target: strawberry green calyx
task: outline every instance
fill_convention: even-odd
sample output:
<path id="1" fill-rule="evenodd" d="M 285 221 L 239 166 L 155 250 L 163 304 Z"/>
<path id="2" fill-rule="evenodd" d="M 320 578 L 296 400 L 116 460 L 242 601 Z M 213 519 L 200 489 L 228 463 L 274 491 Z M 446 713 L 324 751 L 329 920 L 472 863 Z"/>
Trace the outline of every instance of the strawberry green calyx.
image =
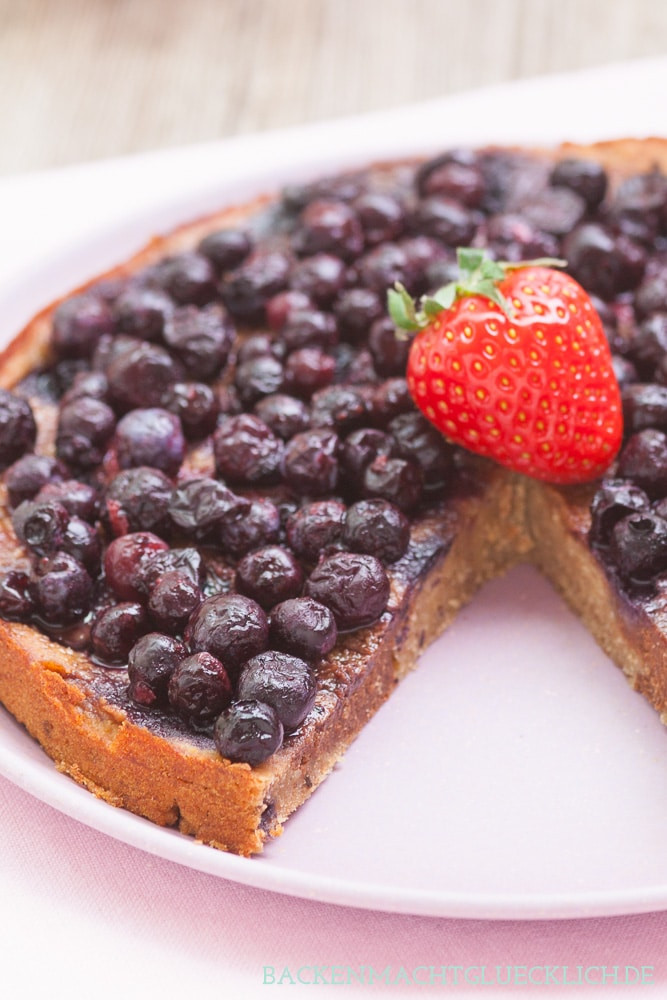
<path id="1" fill-rule="evenodd" d="M 458 279 L 444 286 L 431 295 L 423 296 L 418 307 L 403 285 L 399 281 L 387 294 L 389 314 L 399 330 L 415 332 L 426 327 L 439 313 L 452 307 L 457 300 L 463 297 L 478 296 L 491 300 L 510 318 L 512 314 L 511 306 L 499 289 L 498 284 L 512 271 L 527 267 L 565 267 L 566 261 L 553 258 L 546 258 L 517 262 L 501 262 L 491 259 L 485 250 L 476 248 L 457 248 Z"/>

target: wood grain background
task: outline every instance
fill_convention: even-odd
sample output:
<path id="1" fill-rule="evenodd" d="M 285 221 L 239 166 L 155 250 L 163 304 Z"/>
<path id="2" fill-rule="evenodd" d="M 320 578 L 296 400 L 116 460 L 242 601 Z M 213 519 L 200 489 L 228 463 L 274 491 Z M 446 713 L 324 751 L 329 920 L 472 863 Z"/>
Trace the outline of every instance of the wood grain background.
<path id="1" fill-rule="evenodd" d="M 0 173 L 5 174 L 179 144 L 393 106 L 471 87 L 546 72 L 560 71 L 667 52 L 667 4 L 661 0 L 0 0 Z"/>

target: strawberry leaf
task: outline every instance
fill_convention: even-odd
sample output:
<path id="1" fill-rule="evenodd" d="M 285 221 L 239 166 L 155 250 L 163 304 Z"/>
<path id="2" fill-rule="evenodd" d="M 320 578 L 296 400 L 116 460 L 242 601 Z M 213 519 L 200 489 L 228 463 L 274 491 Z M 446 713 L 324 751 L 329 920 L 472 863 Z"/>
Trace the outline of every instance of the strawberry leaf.
<path id="1" fill-rule="evenodd" d="M 396 326 L 400 329 L 410 331 L 417 331 L 424 325 L 417 314 L 414 301 L 405 288 L 400 282 L 395 282 L 395 289 L 389 289 L 387 295 L 388 311 Z"/>

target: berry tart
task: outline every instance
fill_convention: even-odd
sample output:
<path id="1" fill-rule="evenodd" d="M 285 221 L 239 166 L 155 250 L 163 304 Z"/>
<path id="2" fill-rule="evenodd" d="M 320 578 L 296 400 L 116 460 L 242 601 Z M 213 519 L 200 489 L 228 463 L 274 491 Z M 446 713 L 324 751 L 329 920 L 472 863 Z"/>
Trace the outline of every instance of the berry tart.
<path id="1" fill-rule="evenodd" d="M 240 855 L 255 854 L 325 777 L 358 732 L 480 585 L 519 561 L 533 560 L 554 582 L 631 681 L 664 716 L 667 708 L 667 188 L 665 144 L 648 139 L 544 151 L 452 150 L 428 161 L 387 164 L 316 181 L 185 226 L 36 316 L 0 357 L 0 700 L 67 774 L 105 800 Z"/>

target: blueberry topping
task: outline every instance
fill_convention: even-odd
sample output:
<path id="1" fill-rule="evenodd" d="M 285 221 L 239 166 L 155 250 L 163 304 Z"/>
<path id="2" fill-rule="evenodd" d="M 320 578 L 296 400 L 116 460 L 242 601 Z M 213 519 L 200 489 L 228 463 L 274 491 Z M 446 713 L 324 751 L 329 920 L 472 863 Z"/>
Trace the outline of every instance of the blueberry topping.
<path id="1" fill-rule="evenodd" d="M 283 743 L 283 727 L 275 710 L 270 706 L 262 702 L 252 701 L 239 701 L 232 704 L 221 713 L 215 724 L 214 735 L 216 746 L 221 755 L 231 761 L 257 765 L 269 758 Z"/>
<path id="2" fill-rule="evenodd" d="M 290 276 L 290 285 L 292 289 L 303 292 L 312 302 L 323 308 L 329 307 L 344 286 L 346 279 L 346 269 L 344 264 L 338 257 L 325 253 L 318 253 L 296 263 L 292 268 Z"/>
<path id="3" fill-rule="evenodd" d="M 114 407 L 121 412 L 141 407 L 159 406 L 163 396 L 169 387 L 179 379 L 182 373 L 180 367 L 165 349 L 155 344 L 143 343 L 122 353 L 107 368 L 107 375 L 110 399 Z"/>
<path id="4" fill-rule="evenodd" d="M 473 239 L 476 231 L 475 217 L 471 211 L 455 200 L 438 195 L 432 195 L 425 198 L 419 203 L 413 217 L 413 224 L 418 231 L 428 236 L 434 237 L 450 247 L 469 246 Z"/>
<path id="5" fill-rule="evenodd" d="M 397 416 L 390 421 L 388 428 L 395 442 L 395 451 L 398 457 L 416 462 L 422 472 L 425 488 L 441 490 L 453 469 L 453 449 L 429 421 L 415 410 Z"/>
<path id="6" fill-rule="evenodd" d="M 301 400 L 293 396 L 280 393 L 261 398 L 254 407 L 255 414 L 276 435 L 284 440 L 288 440 L 296 434 L 305 430 L 309 422 L 309 413 L 307 405 Z"/>
<path id="7" fill-rule="evenodd" d="M 403 375 L 406 369 L 411 342 L 410 338 L 398 336 L 394 322 L 388 316 L 375 320 L 370 329 L 368 336 L 368 342 L 376 371 L 381 377 L 386 377 Z"/>
<path id="8" fill-rule="evenodd" d="M 0 575 L 0 616 L 5 619 L 16 621 L 27 621 L 34 609 L 34 603 L 32 593 L 32 582 L 29 574 L 19 569 L 11 569 L 3 571 Z"/>
<path id="9" fill-rule="evenodd" d="M 232 228 L 212 232 L 205 237 L 199 242 L 198 251 L 210 260 L 218 272 L 226 271 L 239 265 L 248 255 L 252 248 L 252 239 L 246 231 Z"/>
<path id="10" fill-rule="evenodd" d="M 15 461 L 6 471 L 4 479 L 7 490 L 9 503 L 12 508 L 17 506 L 24 500 L 33 499 L 46 484 L 62 478 L 63 472 L 62 467 L 55 458 L 33 454 L 27 454 Z"/>
<path id="11" fill-rule="evenodd" d="M 168 683 L 168 697 L 170 705 L 193 729 L 208 730 L 222 711 L 230 702 L 232 695 L 232 685 L 224 665 L 214 656 L 207 652 L 202 651 L 189 656 L 179 662 L 173 671 Z"/>
<path id="12" fill-rule="evenodd" d="M 308 295 L 301 291 L 290 289 L 278 293 L 269 299 L 266 304 L 266 319 L 271 330 L 278 332 L 283 329 L 293 313 L 311 308 L 313 304 Z"/>
<path id="13" fill-rule="evenodd" d="M 252 550 L 278 541 L 280 535 L 281 521 L 279 508 L 271 500 L 258 498 L 251 501 L 250 508 L 233 517 L 226 518 L 219 524 L 219 541 L 224 551 L 238 558 Z"/>
<path id="14" fill-rule="evenodd" d="M 165 324 L 164 335 L 165 342 L 176 358 L 182 363 L 190 377 L 194 379 L 206 380 L 217 377 L 226 363 L 235 339 L 235 330 L 226 313 L 219 305 L 211 305 L 201 309 L 191 306 L 177 309 Z"/>
<path id="15" fill-rule="evenodd" d="M 371 246 L 384 242 L 391 241 L 403 233 L 406 223 L 406 214 L 404 206 L 397 198 L 383 192 L 376 192 L 370 191 L 362 194 L 354 203 L 353 207 L 361 224 L 366 245 Z"/>
<path id="16" fill-rule="evenodd" d="M 83 397 L 67 404 L 60 409 L 56 438 L 56 449 L 58 457 L 74 467 L 88 469 L 100 464 L 106 452 L 116 425 L 116 419 L 113 410 L 103 401 L 90 397 Z"/>
<path id="17" fill-rule="evenodd" d="M 223 522 L 245 517 L 249 513 L 251 504 L 248 499 L 238 496 L 218 481 L 207 477 L 200 477 L 183 481 L 174 489 L 169 500 L 168 510 L 172 521 L 180 530 L 201 540 L 208 539 Z"/>
<path id="18" fill-rule="evenodd" d="M 172 482 L 161 470 L 145 466 L 139 466 L 121 472 L 111 481 L 106 491 L 104 503 L 106 521 L 114 535 L 122 535 L 130 532 L 147 531 L 162 534 L 168 529 L 169 523 L 168 509 L 172 491 Z"/>
<path id="19" fill-rule="evenodd" d="M 170 677 L 179 662 L 187 657 L 187 649 L 182 642 L 170 636 L 155 632 L 151 632 L 141 636 L 131 650 L 128 657 L 129 695 L 137 703 L 145 706 L 156 705 L 164 707 L 168 704 L 167 690 Z"/>
<path id="20" fill-rule="evenodd" d="M 99 340 L 103 335 L 113 333 L 115 328 L 115 322 L 113 312 L 109 305 L 102 299 L 93 295 L 83 294 L 68 299 L 58 306 L 54 313 L 52 339 L 54 348 L 60 357 L 87 358 L 93 353 Z"/>
<path id="21" fill-rule="evenodd" d="M 75 515 L 69 519 L 59 547 L 83 564 L 91 575 L 96 575 L 100 567 L 102 552 L 102 541 L 99 533 L 90 523 Z"/>
<path id="22" fill-rule="evenodd" d="M 413 510 L 418 504 L 422 496 L 423 488 L 423 475 L 420 467 L 413 459 L 394 458 L 380 455 L 366 467 L 363 477 L 363 492 L 368 497 L 378 497 L 390 502 L 405 512 Z"/>
<path id="23" fill-rule="evenodd" d="M 185 639 L 193 651 L 207 651 L 219 658 L 230 672 L 236 673 L 242 663 L 268 648 L 268 620 L 266 614 L 256 602 L 247 597 L 237 594 L 216 594 L 206 599 L 194 613 L 186 630 Z"/>
<path id="24" fill-rule="evenodd" d="M 272 608 L 270 622 L 270 642 L 273 647 L 310 662 L 317 660 L 327 655 L 334 647 L 337 637 L 337 628 L 333 614 L 328 607 L 310 597 L 298 597 L 280 603 Z"/>
<path id="25" fill-rule="evenodd" d="M 141 604 L 133 602 L 122 602 L 100 612 L 95 619 L 91 629 L 91 640 L 92 650 L 95 657 L 104 663 L 111 665 L 125 664 L 130 651 L 148 626 L 146 611 Z"/>
<path id="26" fill-rule="evenodd" d="M 202 306 L 211 302 L 217 297 L 217 273 L 207 256 L 194 252 L 185 252 L 162 261 L 158 266 L 158 278 L 162 286 L 179 305 L 192 305 Z"/>
<path id="27" fill-rule="evenodd" d="M 174 309 L 174 303 L 166 293 L 156 288 L 144 287 L 130 287 L 119 296 L 115 303 L 115 309 L 119 331 L 128 335 L 150 341 L 158 341 L 162 335 L 166 321 L 171 315 Z"/>
<path id="28" fill-rule="evenodd" d="M 293 240 L 293 246 L 297 253 L 306 255 L 323 252 L 335 255 L 344 260 L 351 260 L 363 250 L 363 231 L 356 212 L 346 202 L 324 199 L 309 202 L 301 214 Z"/>
<path id="29" fill-rule="evenodd" d="M 54 554 L 62 545 L 70 516 L 68 510 L 58 501 L 24 501 L 13 512 L 12 521 L 17 537 L 38 556 L 49 556 Z"/>
<path id="30" fill-rule="evenodd" d="M 245 361 L 237 367 L 234 380 L 239 398 L 245 407 L 250 407 L 261 398 L 279 392 L 283 387 L 285 376 L 283 366 L 279 360 L 270 354 L 265 354 Z"/>
<path id="31" fill-rule="evenodd" d="M 297 493 L 303 495 L 320 495 L 332 492 L 335 488 L 338 477 L 338 454 L 340 446 L 340 438 L 333 431 L 322 429 L 313 429 L 295 435 L 288 443 L 285 449 L 282 465 L 282 472 L 285 482 Z"/>
<path id="32" fill-rule="evenodd" d="M 288 542 L 297 556 L 308 562 L 317 562 L 321 554 L 340 543 L 347 509 L 343 503 L 333 500 L 322 500 L 305 505 L 288 518 L 286 529 Z"/>
<path id="33" fill-rule="evenodd" d="M 167 544 L 157 536 L 149 532 L 137 532 L 124 535 L 113 540 L 106 550 L 104 558 L 104 568 L 107 581 L 116 596 L 125 601 L 140 601 L 143 595 L 142 586 L 142 579 L 146 571 L 146 564 L 151 556 L 160 551 L 168 548 Z"/>
<path id="34" fill-rule="evenodd" d="M 384 315 L 384 307 L 382 299 L 379 293 L 370 289 L 361 287 L 343 290 L 337 298 L 334 304 L 334 312 L 338 329 L 342 338 L 355 343 L 367 336 L 372 324 Z"/>
<path id="35" fill-rule="evenodd" d="M 594 161 L 581 159 L 569 158 L 560 161 L 553 169 L 550 176 L 550 183 L 555 186 L 562 186 L 570 189 L 582 197 L 590 210 L 594 210 L 603 201 L 607 188 L 607 176 L 603 167 Z"/>
<path id="36" fill-rule="evenodd" d="M 617 522 L 612 531 L 610 549 L 610 555 L 622 578 L 628 583 L 645 584 L 658 574 L 667 569 L 667 521 L 652 512 L 646 511 L 630 514 Z"/>
<path id="37" fill-rule="evenodd" d="M 244 556 L 237 565 L 235 581 L 237 591 L 251 598 L 266 610 L 278 603 L 300 594 L 303 583 L 303 572 L 295 556 L 288 549 L 275 545 L 271 545 L 255 550 Z"/>
<path id="38" fill-rule="evenodd" d="M 118 423 L 114 440 L 118 462 L 121 469 L 149 466 L 172 476 L 177 473 L 183 460 L 185 452 L 185 440 L 179 418 L 161 407 L 151 407 L 131 410 Z"/>
<path id="39" fill-rule="evenodd" d="M 621 479 L 605 479 L 599 486 L 591 504 L 591 520 L 590 537 L 592 542 L 601 545 L 607 545 L 610 540 L 612 531 L 617 522 L 633 512 L 647 510 L 649 506 L 649 499 L 645 492 L 631 482 Z"/>
<path id="40" fill-rule="evenodd" d="M 315 678 L 308 664 L 301 659 L 283 652 L 272 650 L 267 650 L 248 661 L 242 668 L 238 678 L 237 697 L 242 701 L 254 700 L 271 705 L 275 710 L 286 732 L 292 732 L 303 722 L 314 703 L 316 691 Z"/>
<path id="41" fill-rule="evenodd" d="M 354 551 L 374 555 L 385 563 L 392 563 L 401 558 L 407 550 L 410 538 L 410 521 L 396 506 L 382 499 L 361 500 L 351 506 L 346 515 L 343 536 L 344 545 Z"/>
<path id="42" fill-rule="evenodd" d="M 198 585 L 189 573 L 172 570 L 165 573 L 158 578 L 151 590 L 148 605 L 150 616 L 158 628 L 167 633 L 177 633 L 183 630 L 192 614 L 199 606 L 204 598 Z"/>
<path id="43" fill-rule="evenodd" d="M 35 444 L 37 428 L 30 404 L 25 400 L 5 389 L 0 388 L 0 468 L 4 469 L 18 459 L 27 451 L 31 451 Z"/>
<path id="44" fill-rule="evenodd" d="M 253 253 L 239 266 L 225 275 L 221 284 L 221 293 L 223 300 L 233 317 L 243 322 L 261 322 L 265 317 L 265 306 L 270 299 L 287 286 L 291 262 L 289 256 L 278 250 L 266 250 Z"/>
<path id="45" fill-rule="evenodd" d="M 648 494 L 651 499 L 667 495 L 667 437 L 661 430 L 647 429 L 633 434 L 626 443 L 619 457 L 618 464 L 618 475 L 623 478 L 632 479 L 637 486 Z"/>
<path id="46" fill-rule="evenodd" d="M 336 367 L 335 358 L 318 348 L 306 347 L 292 352 L 288 357 L 285 367 L 284 375 L 286 387 L 297 396 L 308 398 L 315 392 L 329 385 L 334 377 Z"/>
<path id="47" fill-rule="evenodd" d="M 214 435 L 214 451 L 217 471 L 222 478 L 234 485 L 260 485 L 278 481 L 280 474 L 280 465 L 284 448 L 282 440 L 274 435 L 270 428 L 258 418 L 248 414 L 244 414 L 222 420 Z"/>
<path id="48" fill-rule="evenodd" d="M 320 311 L 314 308 L 295 311 L 287 321 L 281 332 L 281 339 L 288 353 L 295 350 L 306 347 L 317 347 L 326 350 L 334 346 L 338 340 L 338 330 L 336 320 L 331 313 Z"/>
<path id="49" fill-rule="evenodd" d="M 389 599 L 390 587 L 386 572 L 380 561 L 375 556 L 353 553 L 342 552 L 324 557 L 305 583 L 305 594 L 330 608 L 340 631 L 347 631 L 371 624 L 377 620 L 385 610 Z"/>
<path id="50" fill-rule="evenodd" d="M 137 581 L 137 589 L 144 596 L 148 596 L 162 576 L 175 571 L 180 575 L 186 575 L 200 588 L 204 585 L 206 578 L 206 567 L 200 551 L 193 547 L 158 549 L 147 554 L 141 565 L 141 569 Z"/>
<path id="51" fill-rule="evenodd" d="M 38 565 L 38 576 L 35 586 L 36 605 L 38 614 L 48 623 L 61 626 L 72 624 L 82 619 L 90 609 L 93 593 L 92 581 L 84 566 L 67 553 L 60 552 L 50 559 L 46 559 Z"/>

